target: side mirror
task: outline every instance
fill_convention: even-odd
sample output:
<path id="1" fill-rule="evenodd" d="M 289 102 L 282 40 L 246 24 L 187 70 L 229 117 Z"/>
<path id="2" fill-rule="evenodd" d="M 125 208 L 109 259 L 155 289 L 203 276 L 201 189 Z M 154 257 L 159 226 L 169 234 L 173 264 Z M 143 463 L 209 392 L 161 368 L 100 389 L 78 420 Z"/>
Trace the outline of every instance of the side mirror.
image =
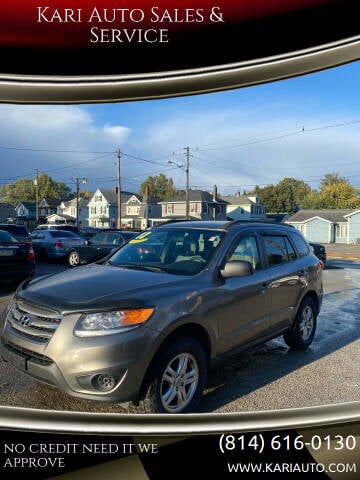
<path id="1" fill-rule="evenodd" d="M 253 266 L 250 262 L 242 260 L 235 261 L 230 261 L 226 263 L 224 267 L 221 271 L 221 275 L 225 278 L 238 277 L 242 277 L 252 275 L 254 272 Z"/>

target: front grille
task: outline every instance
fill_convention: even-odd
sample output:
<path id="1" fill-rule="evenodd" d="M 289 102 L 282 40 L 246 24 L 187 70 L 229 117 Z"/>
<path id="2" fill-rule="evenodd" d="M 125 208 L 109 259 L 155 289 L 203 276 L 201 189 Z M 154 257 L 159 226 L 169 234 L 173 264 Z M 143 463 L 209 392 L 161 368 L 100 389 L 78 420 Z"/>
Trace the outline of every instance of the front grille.
<path id="1" fill-rule="evenodd" d="M 34 314 L 34 309 L 23 304 L 14 303 L 10 309 L 6 317 L 7 327 L 12 333 L 38 343 L 43 344 L 48 343 L 57 329 L 62 319 L 61 315 L 50 314 L 47 312 L 43 314 L 38 311 Z"/>

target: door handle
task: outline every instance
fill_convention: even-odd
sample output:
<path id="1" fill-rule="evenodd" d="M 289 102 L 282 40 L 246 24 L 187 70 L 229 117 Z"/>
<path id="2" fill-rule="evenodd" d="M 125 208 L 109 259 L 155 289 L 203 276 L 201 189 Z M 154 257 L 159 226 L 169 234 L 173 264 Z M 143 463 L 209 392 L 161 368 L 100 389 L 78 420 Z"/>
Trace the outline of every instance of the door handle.
<path id="1" fill-rule="evenodd" d="M 263 283 L 262 283 L 261 287 L 259 289 L 260 292 L 265 293 L 268 288 L 270 282 L 268 281 Z"/>

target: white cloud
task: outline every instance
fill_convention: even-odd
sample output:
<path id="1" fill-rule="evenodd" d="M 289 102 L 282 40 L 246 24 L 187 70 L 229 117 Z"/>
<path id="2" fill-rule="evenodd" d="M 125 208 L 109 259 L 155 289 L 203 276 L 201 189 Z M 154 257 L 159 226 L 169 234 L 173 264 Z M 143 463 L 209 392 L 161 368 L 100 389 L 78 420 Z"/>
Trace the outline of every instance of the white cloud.
<path id="1" fill-rule="evenodd" d="M 115 157 L 115 151 L 119 144 L 125 141 L 130 132 L 128 128 L 118 125 L 98 125 L 94 116 L 84 106 L 18 105 L 0 105 L 0 142 L 1 184 L 7 183 L 7 178 L 13 178 L 21 176 L 31 177 L 37 169 L 48 173 L 58 180 L 66 181 L 75 176 L 84 176 L 95 171 L 101 171 L 101 167 L 111 166 L 112 171 Z M 104 156 L 104 152 L 109 152 L 109 156 Z"/>
<path id="2" fill-rule="evenodd" d="M 89 188 L 94 189 L 99 186 L 112 188 L 116 183 L 115 150 L 120 147 L 123 153 L 121 169 L 124 189 L 136 191 L 141 183 L 148 175 L 157 174 L 162 171 L 168 176 L 172 176 L 178 187 L 185 187 L 185 171 L 165 165 L 168 159 L 182 164 L 186 161 L 184 147 L 191 146 L 190 169 L 190 185 L 211 190 L 216 183 L 220 192 L 231 193 L 238 189 L 250 190 L 255 184 L 263 185 L 277 182 L 286 176 L 303 179 L 316 188 L 320 178 L 327 173 L 336 172 L 348 178 L 355 186 L 359 180 L 357 168 L 360 141 L 357 124 L 309 131 L 313 128 L 329 125 L 329 112 L 307 113 L 304 133 L 302 127 L 301 117 L 293 116 L 294 112 L 291 104 L 276 103 L 253 107 L 249 104 L 227 104 L 208 107 L 202 103 L 201 109 L 191 104 L 187 108 L 169 109 L 172 104 L 165 100 L 156 104 L 156 114 L 143 102 L 149 118 L 147 122 L 133 112 L 131 103 L 121 107 L 117 104 L 89 108 L 85 106 L 9 105 L 0 105 L 0 146 L 1 183 L 7 183 L 7 178 L 19 176 L 32 176 L 36 167 L 47 172 L 57 180 L 67 181 L 74 176 L 84 176 L 90 179 Z M 1 147 L 8 147 L 53 150 L 73 150 L 72 154 L 5 149 Z M 125 119 L 120 126 L 113 119 L 118 116 Z M 161 164 L 147 163 L 133 157 L 144 158 Z M 106 117 L 105 121 L 100 120 L 100 114 Z"/>

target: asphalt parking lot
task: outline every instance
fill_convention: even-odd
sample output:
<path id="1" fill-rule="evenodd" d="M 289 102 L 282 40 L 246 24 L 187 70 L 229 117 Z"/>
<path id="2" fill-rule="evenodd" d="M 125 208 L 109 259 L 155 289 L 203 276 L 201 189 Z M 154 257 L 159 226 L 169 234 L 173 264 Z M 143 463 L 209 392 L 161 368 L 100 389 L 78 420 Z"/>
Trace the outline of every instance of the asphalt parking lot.
<path id="1" fill-rule="evenodd" d="M 330 252 L 327 266 L 324 271 L 324 287 L 325 293 L 322 310 L 318 320 L 318 327 L 314 342 L 306 352 L 296 352 L 289 349 L 281 339 L 273 340 L 258 348 L 236 355 L 210 372 L 207 387 L 200 405 L 200 412 L 229 412 L 300 407 L 358 401 L 360 397 L 360 377 L 359 373 L 360 355 L 360 312 L 358 307 L 360 302 L 360 246 L 355 246 L 357 252 L 349 246 L 350 250 L 348 258 L 343 258 Z M 75 399 L 64 394 L 53 388 L 35 381 L 0 360 L 0 401 L 2 405 L 61 410 L 128 413 L 133 411 L 130 407 L 114 404 L 106 404 Z M 51 262 L 38 264 L 36 276 L 43 275 L 67 269 L 65 264 Z M 4 309 L 13 292 L 12 286 L 4 284 L 0 288 L 0 311 Z"/>

